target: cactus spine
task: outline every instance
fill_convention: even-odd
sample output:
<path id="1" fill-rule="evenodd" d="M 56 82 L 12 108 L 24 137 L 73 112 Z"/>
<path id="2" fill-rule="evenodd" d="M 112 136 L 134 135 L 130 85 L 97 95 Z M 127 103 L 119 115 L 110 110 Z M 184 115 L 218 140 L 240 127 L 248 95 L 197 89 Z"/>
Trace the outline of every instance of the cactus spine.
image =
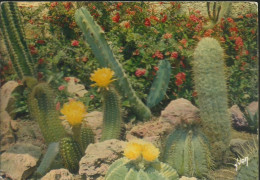
<path id="1" fill-rule="evenodd" d="M 63 138 L 60 142 L 60 153 L 65 166 L 71 173 L 77 173 L 79 169 L 79 162 L 82 156 L 82 151 L 81 153 L 80 147 L 77 142 L 72 139 L 73 138 L 67 137 L 65 138 Z"/>
<path id="2" fill-rule="evenodd" d="M 207 141 L 203 135 L 199 131 L 195 130 L 178 128 L 171 134 L 169 136 L 166 142 L 165 150 L 163 159 L 165 163 L 170 165 L 177 170 L 178 174 L 180 175 L 201 177 L 205 176 L 212 166 L 212 162 L 210 153 Z"/>
<path id="3" fill-rule="evenodd" d="M 227 92 L 226 81 L 224 69 L 224 53 L 218 41 L 212 38 L 203 38 L 198 44 L 195 50 L 194 54 L 193 69 L 195 85 L 195 88 L 198 94 L 198 102 L 200 110 L 200 114 L 204 132 L 208 139 L 211 145 L 212 154 L 217 164 L 225 157 L 225 153 L 228 147 L 230 139 L 231 126 L 231 122 L 230 117 L 228 111 L 228 107 Z"/>
<path id="4" fill-rule="evenodd" d="M 137 96 L 125 74 L 121 64 L 115 59 L 113 53 L 105 39 L 104 34 L 99 25 L 95 22 L 90 14 L 86 8 L 82 7 L 83 8 L 78 9 L 75 14 L 75 18 L 76 22 L 85 35 L 87 43 L 89 44 L 99 63 L 103 67 L 108 67 L 112 69 L 115 73 L 117 79 L 118 79 L 115 83 L 118 91 L 122 96 L 128 99 L 138 119 L 147 120 L 151 118 L 151 112 Z"/>
<path id="5" fill-rule="evenodd" d="M 119 96 L 114 88 L 110 86 L 109 90 L 102 90 L 103 100 L 103 124 L 101 141 L 104 141 L 110 139 L 117 139 L 120 137 L 121 131 L 121 125 L 122 121 L 121 112 L 121 108 Z"/>
<path id="6" fill-rule="evenodd" d="M 9 2 L 7 3 L 3 3 L 1 7 L 1 19 L 0 24 L 1 32 L 5 37 L 5 42 L 7 49 L 8 49 L 10 58 L 12 62 L 14 68 L 19 78 L 22 79 L 26 76 L 35 76 L 35 70 L 32 64 L 33 60 L 28 48 L 24 37 L 25 35 L 24 31 L 19 14 L 19 9 L 18 11 L 17 3 Z"/>
<path id="7" fill-rule="evenodd" d="M 65 136 L 65 131 L 60 121 L 58 112 L 56 110 L 54 101 L 55 97 L 54 93 L 47 83 L 40 83 L 34 87 L 28 98 L 28 104 L 29 110 L 31 117 L 37 121 L 40 127 L 40 128 L 45 140 L 48 144 L 51 142 L 57 142 L 62 138 Z"/>
<path id="8" fill-rule="evenodd" d="M 144 168 L 137 167 L 132 161 L 126 158 L 121 158 L 116 161 L 110 166 L 108 171 L 105 177 L 105 180 L 113 180 L 117 179 L 124 180 L 133 180 L 137 179 L 144 180 L 158 180 L 175 180 L 179 179 L 178 176 L 177 172 L 168 165 L 164 163 L 158 161 L 154 162 L 151 163 L 148 167 Z"/>
<path id="9" fill-rule="evenodd" d="M 167 90 L 170 79 L 171 71 L 171 66 L 168 60 L 161 60 L 159 63 L 159 69 L 157 73 L 156 77 L 154 80 L 148 96 L 147 101 L 147 105 L 149 108 L 153 107 L 159 103 L 163 98 Z"/>

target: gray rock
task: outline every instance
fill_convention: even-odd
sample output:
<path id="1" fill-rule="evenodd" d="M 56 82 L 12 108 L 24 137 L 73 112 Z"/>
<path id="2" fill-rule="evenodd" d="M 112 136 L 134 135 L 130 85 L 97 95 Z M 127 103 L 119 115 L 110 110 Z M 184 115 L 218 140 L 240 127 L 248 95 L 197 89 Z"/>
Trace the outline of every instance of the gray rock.
<path id="1" fill-rule="evenodd" d="M 161 113 L 160 120 L 163 121 L 169 122 L 171 125 L 171 126 L 175 127 L 180 124 L 196 124 L 200 122 L 199 109 L 193 105 L 192 104 L 191 102 L 185 99 L 182 98 L 171 101 L 169 104 Z"/>
<path id="2" fill-rule="evenodd" d="M 178 180 L 197 180 L 197 178 L 195 177 L 187 177 L 183 176 Z"/>
<path id="3" fill-rule="evenodd" d="M 22 143 L 17 143 L 8 150 L 2 154 L 1 153 L 1 158 L 0 162 L 1 166 L 1 170 L 5 172 L 7 174 L 14 180 L 24 180 L 28 178 L 34 171 L 36 167 L 36 165 L 41 155 L 41 148 L 38 147 L 33 145 Z"/>
<path id="4" fill-rule="evenodd" d="M 85 119 L 84 120 L 91 128 L 92 129 L 94 134 L 95 134 L 95 142 L 98 142 L 100 139 L 102 134 L 103 118 L 103 113 L 98 111 L 94 111 L 89 113 L 88 113 Z"/>
<path id="5" fill-rule="evenodd" d="M 76 180 L 77 178 L 66 169 L 54 169 L 56 170 L 52 170 L 45 175 L 45 176 L 40 179 L 42 180 Z"/>
<path id="6" fill-rule="evenodd" d="M 0 110 L 1 112 L 6 110 L 6 108 L 7 106 L 12 93 L 14 90 L 18 85 L 19 84 L 15 81 L 10 81 L 6 82 L 1 88 L 0 91 L 1 102 L 0 100 Z"/>
<path id="7" fill-rule="evenodd" d="M 85 152 L 85 156 L 81 159 L 79 164 L 80 166 L 79 170 L 79 174 L 86 177 L 87 179 L 88 180 L 93 180 L 102 179 L 105 175 L 110 165 L 116 160 L 122 157 L 123 156 L 123 152 L 126 145 L 126 142 L 117 140 L 115 139 L 111 139 L 113 140 L 108 140 L 106 141 L 93 144 L 90 144 L 87 148 Z"/>
<path id="8" fill-rule="evenodd" d="M 230 109 L 231 117 L 232 117 L 231 121 L 232 119 L 232 124 L 234 128 L 239 130 L 243 129 L 248 126 L 248 123 L 243 113 L 242 113 L 240 109 L 237 105 L 233 105 Z"/>

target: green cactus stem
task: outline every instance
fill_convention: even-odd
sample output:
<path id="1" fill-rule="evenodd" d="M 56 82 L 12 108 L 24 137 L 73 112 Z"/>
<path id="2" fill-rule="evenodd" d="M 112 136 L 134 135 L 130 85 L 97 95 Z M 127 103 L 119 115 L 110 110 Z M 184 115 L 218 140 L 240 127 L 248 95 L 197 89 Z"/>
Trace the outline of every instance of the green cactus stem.
<path id="1" fill-rule="evenodd" d="M 220 164 L 222 160 L 224 160 L 227 149 L 228 149 L 230 140 L 231 124 L 230 116 L 228 110 L 227 88 L 226 83 L 226 79 L 224 70 L 225 66 L 224 59 L 224 52 L 220 45 L 218 41 L 212 38 L 203 38 L 198 44 L 196 48 L 194 53 L 193 70 L 194 75 L 195 89 L 198 94 L 198 103 L 200 111 L 200 115 L 203 127 L 203 130 L 208 139 L 210 143 L 212 154 L 216 162 L 216 164 Z"/>
<path id="2" fill-rule="evenodd" d="M 151 118 L 151 114 L 150 109 L 146 106 L 144 104 L 137 96 L 130 83 L 123 69 L 121 64 L 116 60 L 105 38 L 104 33 L 98 24 L 94 21 L 92 17 L 86 8 L 82 7 L 82 8 L 78 9 L 75 14 L 75 18 L 76 22 L 84 34 L 87 42 L 90 46 L 93 52 L 99 63 L 103 67 L 108 67 L 112 69 L 115 73 L 117 80 L 115 83 L 118 91 L 122 97 L 127 98 L 137 117 L 137 119 L 145 120 L 149 120 Z"/>
<path id="3" fill-rule="evenodd" d="M 25 37 L 24 29 L 23 29 L 17 4 L 16 2 L 6 2 L 1 4 L 1 8 L 0 17 L 1 18 L 0 23 L 1 34 L 3 34 L 6 46 L 11 60 L 14 68 L 19 78 L 22 79 L 26 76 L 31 76 L 35 77 L 35 70 L 33 66 L 33 59 L 30 53 L 26 42 L 24 37 Z"/>
<path id="4" fill-rule="evenodd" d="M 80 145 L 82 153 L 84 153 L 86 149 L 89 144 L 94 143 L 94 134 L 90 126 L 84 125 L 81 127 L 80 136 Z"/>
<path id="5" fill-rule="evenodd" d="M 47 83 L 40 83 L 34 87 L 32 91 L 29 95 L 28 98 L 28 102 L 29 112 L 32 118 L 36 120 L 38 123 L 40 127 L 40 129 L 43 135 L 46 142 L 46 143 L 57 142 L 62 138 L 65 136 L 65 130 L 61 123 L 61 120 L 59 119 L 59 115 L 54 102 L 55 97 L 54 93 Z"/>
<path id="6" fill-rule="evenodd" d="M 72 173 L 77 173 L 79 169 L 79 162 L 82 157 L 82 152 L 81 152 L 79 144 L 71 138 L 69 137 L 64 137 L 60 142 L 60 147 L 59 151 L 61 155 L 61 157 L 65 167 Z"/>
<path id="7" fill-rule="evenodd" d="M 104 141 L 110 139 L 119 139 L 121 132 L 122 118 L 121 111 L 120 98 L 118 94 L 115 89 L 111 86 L 110 86 L 109 90 L 104 89 L 102 90 L 103 104 L 103 124 L 101 141 Z"/>
<path id="8" fill-rule="evenodd" d="M 200 178 L 206 175 L 211 168 L 213 164 L 210 153 L 206 138 L 202 133 L 195 129 L 194 130 L 187 128 L 188 129 L 178 128 L 171 134 L 169 136 L 166 142 L 165 150 L 163 158 L 164 162 L 170 165 L 177 170 L 178 174 L 191 177 L 195 176 Z"/>
<path id="9" fill-rule="evenodd" d="M 114 162 L 109 168 L 107 173 L 105 177 L 105 180 L 113 180 L 117 179 L 124 180 L 174 180 L 180 179 L 176 171 L 168 165 L 164 163 L 157 161 L 150 163 L 147 167 L 143 168 L 140 168 L 135 165 L 134 162 L 126 158 L 121 158 Z"/>
<path id="10" fill-rule="evenodd" d="M 147 105 L 149 108 L 153 107 L 159 103 L 164 97 L 166 93 L 170 79 L 171 71 L 171 66 L 169 61 L 167 60 L 161 60 L 159 63 L 159 69 L 157 73 L 156 77 L 154 80 L 148 96 L 147 101 Z"/>

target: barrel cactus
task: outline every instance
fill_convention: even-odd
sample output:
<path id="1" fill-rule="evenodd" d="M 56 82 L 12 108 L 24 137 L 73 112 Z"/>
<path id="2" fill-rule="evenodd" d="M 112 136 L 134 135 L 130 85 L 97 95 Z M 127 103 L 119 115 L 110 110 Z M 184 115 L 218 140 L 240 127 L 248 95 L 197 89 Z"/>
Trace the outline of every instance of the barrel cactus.
<path id="1" fill-rule="evenodd" d="M 230 139 L 231 125 L 231 119 L 228 110 L 227 88 L 226 84 L 224 56 L 224 52 L 220 45 L 218 41 L 213 38 L 206 37 L 202 39 L 198 44 L 195 50 L 194 55 L 194 59 L 192 63 L 193 67 L 194 79 L 195 85 L 195 89 L 198 94 L 198 103 L 200 111 L 200 114 L 204 132 L 208 139 L 210 143 L 212 154 L 217 165 L 222 163 L 223 159 L 225 159 L 225 155 L 229 146 Z"/>
<path id="2" fill-rule="evenodd" d="M 177 172 L 172 168 L 168 165 L 159 161 L 158 158 L 160 152 L 153 144 L 140 140 L 135 140 L 128 143 L 125 149 L 124 154 L 126 156 L 116 161 L 110 166 L 104 180 L 112 180 L 116 179 L 125 180 L 136 180 L 134 179 L 147 180 L 157 179 L 164 180 L 172 180 L 179 179 Z"/>

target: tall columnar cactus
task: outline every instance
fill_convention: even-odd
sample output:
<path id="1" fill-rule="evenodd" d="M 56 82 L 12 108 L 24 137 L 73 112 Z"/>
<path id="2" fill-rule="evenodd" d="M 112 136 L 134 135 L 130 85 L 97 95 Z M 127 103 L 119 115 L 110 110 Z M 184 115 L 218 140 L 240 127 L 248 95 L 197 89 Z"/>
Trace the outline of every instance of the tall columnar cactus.
<path id="1" fill-rule="evenodd" d="M 94 134 L 92 130 L 89 126 L 82 126 L 80 132 L 80 145 L 82 153 L 84 153 L 86 149 L 89 144 L 94 143 Z"/>
<path id="2" fill-rule="evenodd" d="M 213 164 L 210 153 L 207 141 L 204 135 L 199 132 L 199 131 L 195 129 L 193 130 L 188 128 L 186 129 L 178 128 L 171 134 L 169 136 L 166 142 L 165 150 L 163 158 L 164 162 L 170 165 L 175 169 L 176 169 L 179 175 L 202 177 L 206 175 L 211 168 Z"/>
<path id="3" fill-rule="evenodd" d="M 198 94 L 198 103 L 200 111 L 200 114 L 204 132 L 208 139 L 211 147 L 212 155 L 216 161 L 216 164 L 219 164 L 225 157 L 225 153 L 229 145 L 230 140 L 231 124 L 230 116 L 228 112 L 228 105 L 227 92 L 226 79 L 224 70 L 225 66 L 224 59 L 224 52 L 220 45 L 218 41 L 212 38 L 203 38 L 198 44 L 195 50 L 194 55 L 193 68 L 194 76 L 195 88 Z"/>
<path id="4" fill-rule="evenodd" d="M 105 180 L 113 180 L 117 179 L 124 180 L 133 180 L 137 179 L 144 180 L 175 180 L 179 179 L 177 172 L 173 168 L 166 164 L 158 161 L 159 150 L 152 145 L 152 144 L 137 140 L 133 142 L 129 142 L 124 152 L 126 157 L 120 159 L 114 162 L 109 168 L 105 177 Z"/>
<path id="5" fill-rule="evenodd" d="M 159 63 L 159 69 L 157 73 L 156 77 L 154 80 L 148 96 L 147 101 L 147 105 L 149 108 L 153 107 L 159 103 L 163 98 L 167 90 L 170 79 L 171 71 L 171 66 L 169 61 L 167 60 L 161 60 Z"/>
<path id="6" fill-rule="evenodd" d="M 54 93 L 47 83 L 39 83 L 38 85 L 34 86 L 34 87 L 28 98 L 28 104 L 29 110 L 31 117 L 37 121 L 40 127 L 40 129 L 43 135 L 45 140 L 48 144 L 52 142 L 57 142 L 62 138 L 65 136 L 65 132 L 64 128 L 61 123 L 58 112 L 56 110 L 56 106 L 54 102 L 55 97 Z"/>
<path id="7" fill-rule="evenodd" d="M 19 13 L 18 7 L 16 2 L 6 2 L 2 4 L 1 3 L 1 7 L 0 18 L 1 18 L 0 23 L 1 34 L 3 34 L 6 46 L 11 60 L 14 68 L 19 78 L 22 79 L 26 76 L 35 76 L 35 70 L 33 66 L 33 59 L 30 53 L 26 42 L 24 37 L 25 37 L 24 29 L 23 29 Z"/>
<path id="8" fill-rule="evenodd" d="M 79 169 L 79 162 L 82 157 L 82 152 L 81 152 L 79 144 L 71 138 L 69 137 L 65 137 L 67 138 L 63 138 L 60 142 L 60 146 L 59 151 L 61 155 L 61 157 L 63 161 L 66 168 L 72 173 L 77 173 Z"/>
<path id="9" fill-rule="evenodd" d="M 116 88 L 120 94 L 124 97 L 128 99 L 138 119 L 147 120 L 151 118 L 151 112 L 137 96 L 130 83 L 123 69 L 121 64 L 116 60 L 106 40 L 103 32 L 99 25 L 96 23 L 86 8 L 82 7 L 82 8 L 78 9 L 75 14 L 75 18 L 76 22 L 84 34 L 87 42 L 91 47 L 93 52 L 99 63 L 103 67 L 108 67 L 112 69 L 115 73 L 117 80 L 115 83 L 116 84 Z"/>

